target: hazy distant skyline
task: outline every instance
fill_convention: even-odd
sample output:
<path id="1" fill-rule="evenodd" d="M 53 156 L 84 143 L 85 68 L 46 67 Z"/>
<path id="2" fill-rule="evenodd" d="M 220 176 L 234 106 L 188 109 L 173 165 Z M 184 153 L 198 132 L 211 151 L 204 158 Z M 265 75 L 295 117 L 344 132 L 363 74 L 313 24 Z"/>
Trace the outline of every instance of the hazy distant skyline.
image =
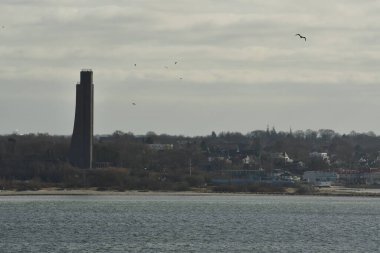
<path id="1" fill-rule="evenodd" d="M 373 131 L 380 134 L 380 16 L 380 2 L 369 0 L 362 1 L 352 0 L 319 1 L 303 0 L 235 0 L 181 0 L 161 1 L 145 0 L 125 1 L 69 0 L 63 1 L 1 0 L 0 8 L 0 134 L 11 133 L 17 129 L 21 133 L 72 134 L 75 109 L 75 86 L 82 68 L 91 68 L 94 72 L 95 99 L 94 134 L 106 134 L 118 130 L 140 134 L 150 131 L 169 134 L 202 135 L 223 131 L 238 131 L 243 133 L 268 126 L 284 131 L 329 128 L 341 133 Z M 307 36 L 307 42 L 294 35 L 297 33 Z"/>

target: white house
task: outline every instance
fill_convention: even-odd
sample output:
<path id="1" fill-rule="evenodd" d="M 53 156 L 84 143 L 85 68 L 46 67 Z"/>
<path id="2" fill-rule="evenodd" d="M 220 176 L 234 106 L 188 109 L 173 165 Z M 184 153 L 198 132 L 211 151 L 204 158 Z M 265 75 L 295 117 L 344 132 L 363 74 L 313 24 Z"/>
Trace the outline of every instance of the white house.
<path id="1" fill-rule="evenodd" d="M 286 163 L 292 163 L 293 161 L 294 160 L 290 158 L 286 152 L 282 152 L 278 153 L 272 153 L 271 155 L 272 159 L 275 159 L 280 160 Z"/>
<path id="2" fill-rule="evenodd" d="M 330 163 L 330 159 L 327 153 L 323 152 L 322 153 L 318 152 L 311 152 L 310 154 L 309 152 L 309 157 L 312 158 L 320 159 L 324 161 L 329 164 Z"/>

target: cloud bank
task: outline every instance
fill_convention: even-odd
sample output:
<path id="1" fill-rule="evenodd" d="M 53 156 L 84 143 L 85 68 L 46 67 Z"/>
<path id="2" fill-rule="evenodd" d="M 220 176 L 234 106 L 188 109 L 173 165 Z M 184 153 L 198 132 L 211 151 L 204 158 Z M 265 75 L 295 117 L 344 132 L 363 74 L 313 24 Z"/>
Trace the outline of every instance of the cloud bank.
<path id="1" fill-rule="evenodd" d="M 95 1 L 91 0 L 69 1 L 12 1 L 0 2 L 0 91 L 1 134 L 10 133 L 16 129 L 22 132 L 47 132 L 53 134 L 71 134 L 74 116 L 75 86 L 82 68 L 94 69 L 95 95 L 95 133 L 110 133 L 117 129 L 141 134 L 151 130 L 159 133 L 182 134 L 189 135 L 208 134 L 212 131 L 247 131 L 264 128 L 269 124 L 281 130 L 330 128 L 342 132 L 372 130 L 379 133 L 380 121 L 376 117 L 380 103 L 377 98 L 380 92 L 380 34 L 379 1 L 338 0 L 334 1 L 287 0 L 279 1 L 176 0 L 170 1 L 132 0 Z M 296 32 L 307 36 L 307 43 L 295 36 Z M 131 107 L 133 101 L 138 105 Z"/>

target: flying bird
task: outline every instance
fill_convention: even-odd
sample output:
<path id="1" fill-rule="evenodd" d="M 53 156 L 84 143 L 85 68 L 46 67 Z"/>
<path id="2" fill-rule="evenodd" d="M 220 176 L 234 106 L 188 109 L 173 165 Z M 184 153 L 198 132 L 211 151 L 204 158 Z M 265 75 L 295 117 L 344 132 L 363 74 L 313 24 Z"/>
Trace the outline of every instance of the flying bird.
<path id="1" fill-rule="evenodd" d="M 136 106 L 135 105 L 137 104 L 133 102 L 132 105 Z"/>
<path id="2" fill-rule="evenodd" d="M 177 64 L 178 62 L 177 61 L 173 64 Z"/>
<path id="3" fill-rule="evenodd" d="M 138 64 L 134 64 L 135 68 L 137 65 Z"/>
<path id="4" fill-rule="evenodd" d="M 301 38 L 299 39 L 304 39 L 306 43 L 306 37 L 303 36 L 299 34 L 295 34 L 295 36 L 299 36 Z"/>

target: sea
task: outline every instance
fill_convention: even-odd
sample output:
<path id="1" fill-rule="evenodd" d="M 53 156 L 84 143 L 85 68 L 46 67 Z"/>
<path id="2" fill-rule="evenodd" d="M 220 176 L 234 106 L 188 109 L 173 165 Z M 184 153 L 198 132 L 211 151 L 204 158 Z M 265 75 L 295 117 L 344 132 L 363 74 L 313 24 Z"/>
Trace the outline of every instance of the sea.
<path id="1" fill-rule="evenodd" d="M 250 252 L 380 252 L 380 198 L 354 197 L 296 196 L 228 195 L 193 195 L 195 196 L 143 194 L 139 195 L 103 196 L 0 196 L 0 253 L 23 252 L 55 252 L 59 253 L 70 252 L 80 253 L 111 252 Z"/>

